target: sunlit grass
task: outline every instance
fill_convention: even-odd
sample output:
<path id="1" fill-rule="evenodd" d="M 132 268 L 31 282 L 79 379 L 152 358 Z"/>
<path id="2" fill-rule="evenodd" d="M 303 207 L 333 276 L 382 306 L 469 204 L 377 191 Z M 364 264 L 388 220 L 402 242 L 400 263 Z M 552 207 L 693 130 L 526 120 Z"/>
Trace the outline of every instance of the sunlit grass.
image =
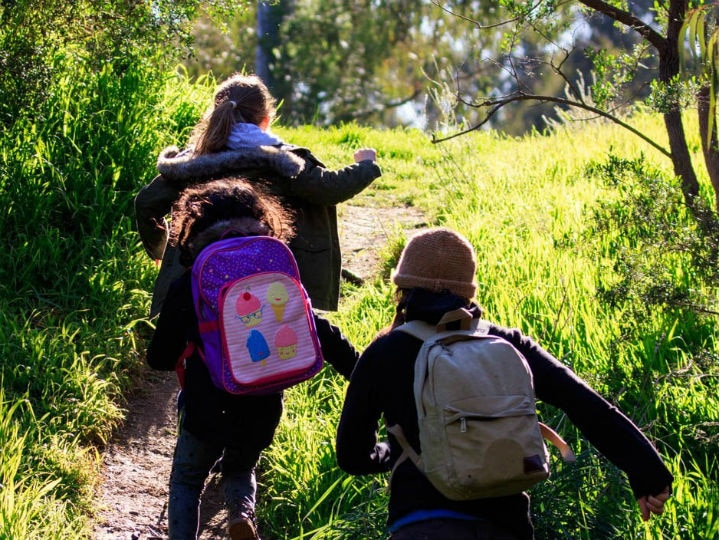
<path id="1" fill-rule="evenodd" d="M 72 503 L 63 484 L 64 478 L 58 474 L 58 468 L 53 466 L 45 468 L 41 464 L 33 470 L 33 463 L 28 461 L 28 456 L 41 452 L 53 451 L 47 446 L 39 446 L 37 429 L 30 420 L 35 420 L 29 400 L 25 399 L 8 400 L 0 387 L 0 485 L 0 538 L 17 539 L 46 538 L 56 540 L 79 537 L 84 528 L 84 516 L 72 507 Z M 69 467 L 80 471 L 84 476 L 88 474 L 87 464 L 67 463 Z M 73 452 L 63 454 L 63 461 L 73 459 Z M 38 459 L 41 463 L 48 456 Z M 55 452 L 59 458 L 61 451 Z"/>

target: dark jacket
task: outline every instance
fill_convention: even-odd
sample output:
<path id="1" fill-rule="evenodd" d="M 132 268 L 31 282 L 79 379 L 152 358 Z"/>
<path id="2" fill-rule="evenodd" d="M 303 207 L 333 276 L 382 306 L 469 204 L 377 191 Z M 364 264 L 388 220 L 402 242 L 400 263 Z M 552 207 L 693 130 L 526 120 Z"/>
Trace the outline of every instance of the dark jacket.
<path id="1" fill-rule="evenodd" d="M 298 263 L 302 281 L 312 301 L 313 307 L 322 310 L 336 310 L 338 304 L 341 267 L 341 256 L 337 225 L 336 205 L 359 193 L 382 173 L 376 162 L 367 160 L 333 171 L 329 170 L 306 149 L 287 145 L 280 145 L 228 151 L 194 157 L 187 151 L 180 152 L 176 147 L 165 148 L 158 160 L 157 167 L 160 174 L 139 191 L 135 199 L 135 211 L 138 230 L 147 253 L 154 259 L 162 259 L 162 265 L 155 285 L 150 315 L 155 316 L 159 311 L 169 286 L 183 271 L 176 248 L 166 248 L 168 236 L 168 225 L 165 219 L 183 189 L 191 184 L 234 175 L 239 175 L 260 182 L 283 202 L 295 215 L 296 236 L 289 245 Z"/>
<path id="2" fill-rule="evenodd" d="M 218 441 L 226 446 L 239 446 L 247 453 L 248 467 L 253 466 L 260 452 L 270 444 L 282 412 L 282 392 L 260 396 L 231 395 L 214 386 L 200 355 L 196 351 L 186 360 L 185 383 L 183 394 L 185 418 L 183 427 L 200 438 Z M 172 283 L 156 324 L 156 328 L 147 351 L 147 362 L 153 369 L 173 371 L 188 342 L 201 343 L 196 315 L 193 306 L 190 271 L 186 271 L 179 279 Z M 349 378 L 359 355 L 352 345 L 342 334 L 339 329 L 323 318 L 315 315 L 315 320 L 324 359 L 346 378 Z"/>
<path id="3" fill-rule="evenodd" d="M 417 419 L 412 385 L 415 359 L 422 342 L 402 331 L 380 334 L 361 355 L 350 382 L 337 433 L 336 449 L 339 467 L 352 474 L 369 474 L 389 471 L 401 453 L 401 448 L 393 436 L 389 436 L 389 443 L 378 441 L 379 420 L 384 417 L 386 425 L 400 424 L 414 449 L 420 453 Z M 537 399 L 564 410 L 571 421 L 598 450 L 627 474 L 635 497 L 658 493 L 672 482 L 672 477 L 652 445 L 632 422 L 616 408 L 600 396 L 567 367 L 518 330 L 491 325 L 490 332 L 507 340 L 523 353 L 532 371 Z M 406 461 L 397 467 L 392 479 L 388 521 L 389 525 L 413 511 L 424 509 L 447 509 L 488 519 L 516 533 L 520 538 L 533 539 L 533 530 L 529 512 L 529 498 L 526 494 L 466 501 L 452 501 L 441 495 L 410 461 Z M 438 295 L 415 288 L 407 308 L 407 320 L 419 319 L 436 325 L 443 313 L 464 306 L 460 299 L 451 295 Z M 473 306 L 476 316 L 480 314 L 477 307 Z"/>

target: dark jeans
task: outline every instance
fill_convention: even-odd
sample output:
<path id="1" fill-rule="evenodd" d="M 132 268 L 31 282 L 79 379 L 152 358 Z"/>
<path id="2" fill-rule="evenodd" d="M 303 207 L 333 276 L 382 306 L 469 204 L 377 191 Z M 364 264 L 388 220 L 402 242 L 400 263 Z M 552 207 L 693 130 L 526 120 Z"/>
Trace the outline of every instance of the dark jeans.
<path id="1" fill-rule="evenodd" d="M 484 520 L 475 521 L 455 519 L 431 519 L 405 525 L 391 535 L 389 540 L 519 540 L 519 537 Z"/>
<path id="2" fill-rule="evenodd" d="M 216 462 L 222 457 L 222 482 L 228 514 L 231 518 L 241 512 L 254 510 L 256 490 L 255 470 L 236 466 L 238 462 L 235 452 L 218 444 L 201 440 L 182 428 L 174 452 L 169 491 L 168 518 L 169 536 L 171 540 L 195 540 L 198 532 L 200 501 L 206 479 Z M 244 453 L 240 462 L 244 463 Z"/>

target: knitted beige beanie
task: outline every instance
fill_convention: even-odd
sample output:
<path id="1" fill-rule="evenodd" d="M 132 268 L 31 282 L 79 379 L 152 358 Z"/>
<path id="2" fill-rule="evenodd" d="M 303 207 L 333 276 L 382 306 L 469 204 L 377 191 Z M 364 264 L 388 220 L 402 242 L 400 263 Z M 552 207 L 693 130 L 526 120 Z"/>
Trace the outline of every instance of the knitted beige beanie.
<path id="1" fill-rule="evenodd" d="M 475 279 L 476 263 L 474 248 L 464 237 L 447 228 L 435 228 L 414 236 L 404 248 L 396 269 L 392 273 L 392 280 L 398 288 L 405 289 L 416 287 L 427 289 L 434 292 L 448 291 L 463 298 L 472 299 L 476 291 Z"/>

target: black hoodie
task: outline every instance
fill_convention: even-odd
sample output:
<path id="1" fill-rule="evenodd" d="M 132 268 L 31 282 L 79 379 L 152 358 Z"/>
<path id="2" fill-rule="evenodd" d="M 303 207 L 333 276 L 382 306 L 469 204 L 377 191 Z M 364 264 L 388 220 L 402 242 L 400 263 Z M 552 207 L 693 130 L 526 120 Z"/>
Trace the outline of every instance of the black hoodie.
<path id="1" fill-rule="evenodd" d="M 402 452 L 400 445 L 391 435 L 388 443 L 377 440 L 381 416 L 387 425 L 400 424 L 415 452 L 420 452 L 416 408 L 413 393 L 414 362 L 422 342 L 404 332 L 382 332 L 362 354 L 352 375 L 338 429 L 336 445 L 338 464 L 350 474 L 362 475 L 389 471 Z M 653 446 L 634 424 L 615 407 L 600 396 L 566 366 L 517 329 L 505 328 L 491 324 L 489 333 L 503 338 L 513 344 L 526 358 L 532 371 L 537 399 L 562 409 L 588 440 L 606 457 L 627 474 L 635 497 L 658 493 L 672 483 L 673 478 Z M 440 494 L 410 461 L 406 459 L 393 474 L 388 513 L 388 525 L 415 511 L 445 509 L 487 519 L 512 531 L 523 539 L 533 539 L 533 530 L 529 510 L 529 497 L 524 493 L 512 496 L 464 501 L 451 501 Z M 406 310 L 406 320 L 420 320 L 436 325 L 443 314 L 459 307 L 468 307 L 478 318 L 481 312 L 476 305 L 464 306 L 464 301 L 450 294 L 438 294 L 415 288 L 411 293 Z"/>

